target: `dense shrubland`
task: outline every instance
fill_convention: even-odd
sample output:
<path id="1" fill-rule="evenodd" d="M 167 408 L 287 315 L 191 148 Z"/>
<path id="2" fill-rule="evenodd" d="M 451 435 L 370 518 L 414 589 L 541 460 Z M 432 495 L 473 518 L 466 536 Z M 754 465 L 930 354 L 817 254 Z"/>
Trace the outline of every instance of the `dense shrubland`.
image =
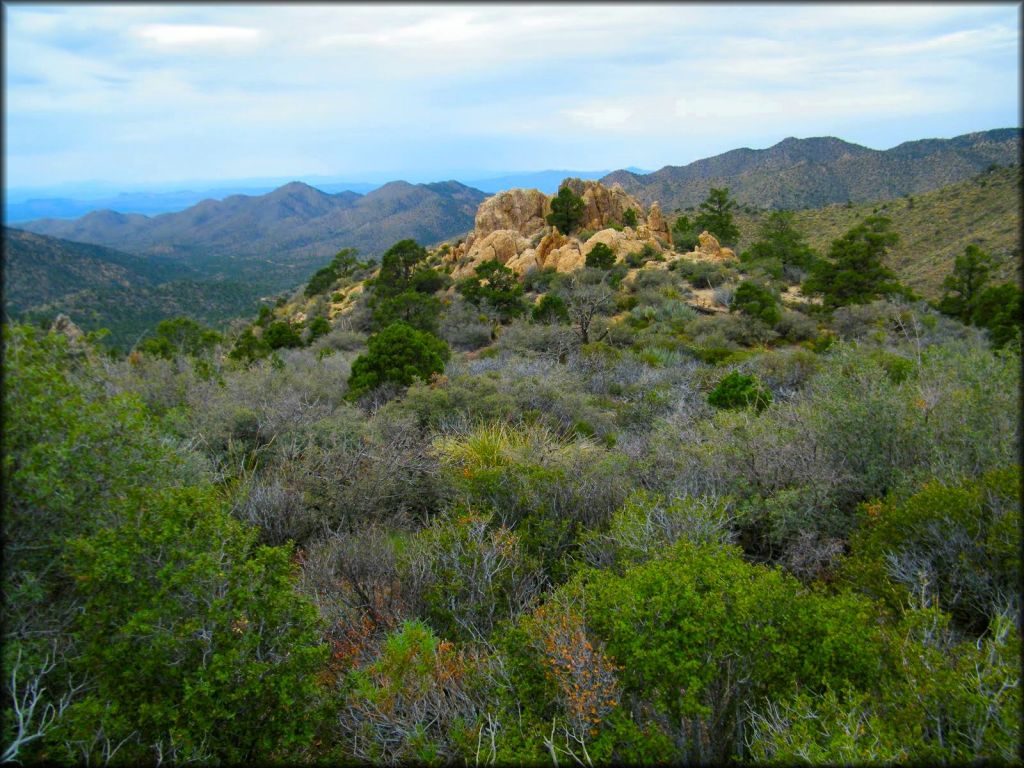
<path id="1" fill-rule="evenodd" d="M 5 328 L 5 684 L 4 757 L 29 762 L 471 761 L 475 762 L 1014 761 L 1019 745 L 1019 308 L 984 315 L 985 260 L 966 253 L 937 309 L 894 289 L 884 271 L 862 280 L 890 239 L 884 222 L 868 221 L 837 242 L 827 260 L 810 252 L 785 215 L 771 219 L 759 244 L 732 264 L 674 261 L 675 269 L 619 270 L 602 254 L 577 274 L 530 274 L 520 283 L 495 262 L 453 286 L 434 255 L 409 240 L 395 245 L 363 292 L 344 298 L 372 270 L 345 250 L 291 299 L 306 309 L 300 322 L 286 302 L 222 339 L 186 322 L 171 323 L 124 360 L 96 355 L 86 343 L 16 325 Z M 721 312 L 697 312 L 692 291 L 721 285 Z M 795 302 L 784 289 L 806 276 L 823 303 Z M 729 224 L 729 200 L 719 194 L 701 214 Z M 567 200 L 557 224 L 571 230 L 576 208 Z"/>

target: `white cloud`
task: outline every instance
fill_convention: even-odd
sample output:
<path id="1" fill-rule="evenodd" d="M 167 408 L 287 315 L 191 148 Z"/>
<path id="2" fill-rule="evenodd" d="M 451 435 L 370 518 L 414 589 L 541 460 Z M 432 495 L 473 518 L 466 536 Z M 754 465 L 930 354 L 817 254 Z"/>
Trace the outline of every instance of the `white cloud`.
<path id="1" fill-rule="evenodd" d="M 143 39 L 161 46 L 217 45 L 224 44 L 251 43 L 257 42 L 261 36 L 260 30 L 244 27 L 207 25 L 167 24 L 149 24 L 138 28 L 135 33 Z"/>
<path id="2" fill-rule="evenodd" d="M 563 110 L 563 114 L 572 120 L 591 128 L 617 128 L 627 123 L 633 113 L 629 110 L 618 106 L 597 105 L 587 107 Z"/>
<path id="3" fill-rule="evenodd" d="M 714 137 L 724 151 L 738 144 L 764 146 L 786 135 L 810 135 L 825 129 L 840 134 L 871 121 L 910 124 L 945 112 L 968 116 L 1003 114 L 1016 123 L 1018 8 L 1004 6 L 534 5 L 123 5 L 9 7 L 7 11 L 7 159 L 20 169 L 32 167 L 24 158 L 49 144 L 54 157 L 97 157 L 93 178 L 108 175 L 108 168 L 154 168 L 153 157 L 180 156 L 182 176 L 223 173 L 251 162 L 253 176 L 272 158 L 314 158 L 319 166 L 390 165 L 399 157 L 411 163 L 509 170 L 531 157 L 536 166 L 647 165 L 684 162 L 678 151 L 692 137 Z M 121 154 L 126 162 L 100 164 Z"/>

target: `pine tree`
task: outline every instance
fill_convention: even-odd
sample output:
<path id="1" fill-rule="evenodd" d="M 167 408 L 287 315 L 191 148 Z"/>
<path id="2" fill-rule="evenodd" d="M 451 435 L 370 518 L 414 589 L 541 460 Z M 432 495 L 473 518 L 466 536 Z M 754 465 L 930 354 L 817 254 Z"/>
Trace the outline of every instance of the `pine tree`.
<path id="1" fill-rule="evenodd" d="M 831 244 L 828 261 L 821 261 L 815 265 L 803 288 L 805 293 L 816 293 L 822 295 L 824 307 L 831 309 L 851 304 L 864 304 L 886 295 L 899 292 L 901 288 L 895 279 L 895 274 L 883 266 L 882 259 L 888 249 L 898 242 L 898 234 L 891 230 L 891 219 L 879 216 L 870 216 Z"/>
<path id="2" fill-rule="evenodd" d="M 736 208 L 736 202 L 729 197 L 729 190 L 725 188 L 711 188 L 707 198 L 699 206 L 700 213 L 696 217 L 696 226 L 700 229 L 706 230 L 717 238 L 722 245 L 733 245 L 738 241 L 740 233 L 734 222 L 732 211 Z"/>

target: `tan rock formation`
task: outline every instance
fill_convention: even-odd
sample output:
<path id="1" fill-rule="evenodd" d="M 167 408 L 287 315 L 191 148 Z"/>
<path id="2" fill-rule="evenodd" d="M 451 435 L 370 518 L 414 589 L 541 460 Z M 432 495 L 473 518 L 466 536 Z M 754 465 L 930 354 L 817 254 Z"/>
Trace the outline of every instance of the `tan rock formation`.
<path id="1" fill-rule="evenodd" d="M 571 271 L 585 265 L 586 256 L 598 242 L 608 245 L 620 262 L 628 254 L 638 252 L 647 244 L 661 252 L 663 243 L 671 244 L 671 236 L 659 206 L 655 204 L 645 216 L 643 205 L 617 185 L 607 187 L 593 180 L 567 179 L 564 183 L 585 201 L 585 212 L 581 230 L 599 230 L 584 243 L 560 233 L 546 223 L 551 198 L 536 190 L 514 189 L 497 194 L 483 202 L 477 212 L 474 229 L 461 244 L 452 247 L 441 261 L 452 266 L 451 276 L 457 280 L 473 274 L 480 263 L 495 259 L 521 276 L 531 269 L 554 268 L 561 272 Z M 610 225 L 620 226 L 627 209 L 634 209 L 640 218 L 636 228 L 614 229 Z"/>
<path id="2" fill-rule="evenodd" d="M 647 227 L 651 235 L 662 240 L 671 246 L 672 242 L 671 233 L 657 201 L 652 204 L 652 205 L 647 217 Z"/>
<path id="3" fill-rule="evenodd" d="M 500 230 L 512 230 L 528 238 L 547 227 L 545 218 L 550 212 L 550 198 L 538 190 L 532 189 L 511 189 L 497 194 L 483 201 L 479 207 L 475 219 L 474 234 L 477 239 Z"/>
<path id="4" fill-rule="evenodd" d="M 585 256 L 582 252 L 579 240 L 569 239 L 565 244 L 550 251 L 542 265 L 543 268 L 553 268 L 559 272 L 571 272 L 585 266 Z"/>
<path id="5" fill-rule="evenodd" d="M 641 239 L 628 227 L 624 232 L 609 228 L 598 231 L 582 245 L 582 252 L 585 258 L 599 242 L 608 246 L 616 256 L 616 261 L 622 261 L 629 254 L 639 252 L 643 248 L 645 241 Z"/>
<path id="6" fill-rule="evenodd" d="M 625 192 L 619 184 L 608 187 L 597 181 L 572 178 L 564 180 L 563 185 L 568 187 L 583 199 L 586 207 L 581 229 L 598 230 L 606 228 L 612 224 L 621 224 L 625 211 L 630 208 L 635 209 L 639 218 L 643 218 L 645 208 L 637 199 Z"/>
<path id="7" fill-rule="evenodd" d="M 569 241 L 568 237 L 562 234 L 555 229 L 551 229 L 553 230 L 544 236 L 538 245 L 536 255 L 537 262 L 541 265 L 545 264 L 549 255 L 552 251 L 561 247 Z"/>
<path id="8" fill-rule="evenodd" d="M 515 230 L 507 229 L 495 230 L 474 243 L 473 250 L 476 254 L 476 260 L 481 261 L 496 260 L 504 265 L 511 259 L 519 255 L 529 248 L 529 241 Z"/>
<path id="9" fill-rule="evenodd" d="M 705 230 L 698 235 L 698 245 L 696 249 L 688 254 L 684 254 L 684 258 L 689 258 L 693 260 L 716 261 L 723 261 L 735 258 L 735 252 L 731 249 L 721 247 L 718 241 L 715 237 Z"/>

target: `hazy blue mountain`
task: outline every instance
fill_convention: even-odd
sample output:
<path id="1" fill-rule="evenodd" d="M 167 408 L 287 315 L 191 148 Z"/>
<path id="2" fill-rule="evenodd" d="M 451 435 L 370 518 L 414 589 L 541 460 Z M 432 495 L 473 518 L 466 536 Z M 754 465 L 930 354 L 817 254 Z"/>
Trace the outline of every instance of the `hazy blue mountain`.
<path id="1" fill-rule="evenodd" d="M 180 211 L 207 199 L 221 200 L 232 195 L 258 196 L 273 191 L 278 185 L 251 187 L 223 186 L 200 190 L 185 190 L 158 192 L 141 191 L 123 192 L 116 195 L 92 199 L 53 197 L 5 200 L 4 217 L 6 223 L 15 224 L 42 218 L 65 219 L 77 218 L 94 211 L 110 209 L 123 213 L 136 213 L 150 215 Z M 378 188 L 378 184 L 355 182 L 337 182 L 320 185 L 322 191 L 330 193 L 348 191 L 364 194 Z"/>
<path id="2" fill-rule="evenodd" d="M 204 278 L 250 280 L 276 290 L 297 285 L 343 247 L 356 247 L 363 256 L 377 256 L 398 240 L 412 237 L 423 243 L 435 243 L 471 229 L 477 207 L 486 193 L 453 181 L 420 185 L 396 180 L 363 195 L 349 191 L 330 194 L 301 182 L 292 182 L 260 196 L 232 195 L 221 200 L 207 199 L 179 212 L 148 216 L 110 210 L 94 211 L 73 221 L 49 218 L 21 224 L 23 229 L 45 235 L 99 245 L 148 256 L 158 256 L 188 265 Z"/>

